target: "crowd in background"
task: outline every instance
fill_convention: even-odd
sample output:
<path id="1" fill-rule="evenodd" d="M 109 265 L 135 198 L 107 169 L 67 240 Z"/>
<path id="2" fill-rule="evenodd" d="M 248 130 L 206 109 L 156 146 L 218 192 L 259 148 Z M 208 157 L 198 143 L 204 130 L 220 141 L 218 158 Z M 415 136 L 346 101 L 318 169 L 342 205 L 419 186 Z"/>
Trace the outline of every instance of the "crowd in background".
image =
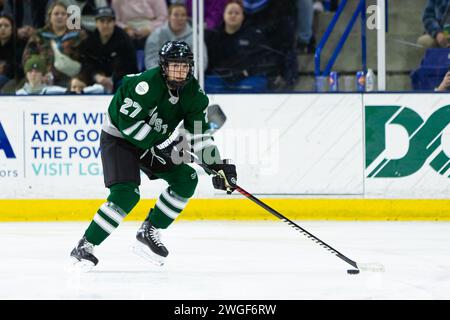
<path id="1" fill-rule="evenodd" d="M 85 93 L 114 93 L 124 75 L 140 72 L 158 65 L 158 52 L 163 43 L 169 40 L 183 40 L 192 46 L 193 38 L 191 22 L 192 0 L 14 0 L 0 0 L 0 92 L 4 94 Z M 301 50 L 312 53 L 315 39 L 312 32 L 313 0 L 288 0 L 284 1 L 268 0 L 205 0 L 205 30 L 204 57 L 207 88 L 220 91 L 249 88 L 253 91 L 263 91 L 282 88 L 292 88 L 298 76 L 297 53 Z M 320 0 L 315 5 L 320 11 Z M 75 18 L 81 12 L 81 21 Z"/>
<path id="2" fill-rule="evenodd" d="M 424 10 L 422 20 L 424 25 L 425 33 L 419 37 L 417 43 L 427 48 L 434 47 L 446 48 L 450 47 L 449 35 L 450 29 L 450 0 L 428 0 L 427 4 Z"/>
<path id="3" fill-rule="evenodd" d="M 169 40 L 183 40 L 192 46 L 193 38 L 191 22 L 193 0 L 0 0 L 0 94 L 91 93 L 115 93 L 124 75 L 141 72 L 158 65 L 158 53 L 163 43 Z M 204 0 L 205 12 L 205 41 L 204 45 L 205 85 L 206 92 L 248 91 L 261 92 L 293 89 L 299 75 L 298 54 L 314 54 L 316 41 L 313 29 L 314 12 L 320 12 L 324 10 L 322 1 L 337 7 L 338 0 Z M 417 42 L 423 45 L 449 47 L 448 36 L 444 29 L 444 23 L 450 24 L 449 0 L 429 0 L 424 12 L 424 28 L 426 32 Z M 77 18 L 81 12 L 81 21 Z"/>
<path id="4" fill-rule="evenodd" d="M 417 40 L 417 44 L 427 49 L 433 50 L 437 50 L 441 53 L 428 56 L 425 55 L 424 59 L 431 60 L 435 60 L 429 66 L 429 61 L 422 65 L 411 74 L 414 89 L 429 88 L 434 87 L 434 91 L 450 91 L 450 0 L 428 0 L 423 12 L 422 19 L 424 29 L 424 33 Z M 446 65 L 442 65 L 442 61 L 447 61 Z M 440 55 L 444 59 L 439 58 Z"/>

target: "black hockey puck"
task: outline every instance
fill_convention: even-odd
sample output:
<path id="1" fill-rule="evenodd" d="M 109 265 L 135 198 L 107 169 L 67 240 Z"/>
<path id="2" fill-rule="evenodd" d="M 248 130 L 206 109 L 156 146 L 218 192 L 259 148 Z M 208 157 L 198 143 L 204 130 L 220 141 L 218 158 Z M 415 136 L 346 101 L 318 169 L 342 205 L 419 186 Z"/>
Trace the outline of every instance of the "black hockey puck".
<path id="1" fill-rule="evenodd" d="M 356 269 L 351 269 L 347 270 L 347 273 L 350 274 L 359 274 L 360 272 L 360 270 Z"/>

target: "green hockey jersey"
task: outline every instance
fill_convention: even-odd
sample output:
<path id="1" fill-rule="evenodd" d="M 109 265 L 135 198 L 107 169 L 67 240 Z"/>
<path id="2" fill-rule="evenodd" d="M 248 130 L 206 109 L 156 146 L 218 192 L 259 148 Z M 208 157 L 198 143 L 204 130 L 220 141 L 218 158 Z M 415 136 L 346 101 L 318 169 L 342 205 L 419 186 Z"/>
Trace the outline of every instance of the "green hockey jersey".
<path id="1" fill-rule="evenodd" d="M 207 121 L 206 109 L 209 103 L 208 98 L 196 79 L 192 77 L 184 87 L 179 89 L 178 96 L 174 96 L 169 90 L 161 74 L 160 66 L 138 74 L 125 76 L 120 87 L 115 94 L 108 108 L 107 119 L 103 125 L 103 130 L 112 135 L 123 138 L 140 148 L 147 149 L 166 140 L 178 125 L 183 121 L 183 126 L 192 136 L 205 134 L 209 128 Z M 212 146 L 212 138 L 202 140 L 202 147 Z"/>

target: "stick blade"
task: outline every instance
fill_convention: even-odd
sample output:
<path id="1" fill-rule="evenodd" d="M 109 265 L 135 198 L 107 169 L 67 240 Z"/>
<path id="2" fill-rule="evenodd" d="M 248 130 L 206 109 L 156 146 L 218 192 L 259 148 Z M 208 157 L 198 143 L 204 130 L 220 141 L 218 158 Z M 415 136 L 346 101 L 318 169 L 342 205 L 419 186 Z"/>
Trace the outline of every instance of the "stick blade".
<path id="1" fill-rule="evenodd" d="M 385 272 L 385 269 L 383 265 L 379 263 L 374 262 L 372 263 L 357 263 L 357 268 L 362 271 L 366 272 Z"/>
<path id="2" fill-rule="evenodd" d="M 220 129 L 223 126 L 227 119 L 226 115 L 218 104 L 212 104 L 214 105 L 210 105 L 207 109 L 207 119 L 211 129 L 215 131 Z"/>

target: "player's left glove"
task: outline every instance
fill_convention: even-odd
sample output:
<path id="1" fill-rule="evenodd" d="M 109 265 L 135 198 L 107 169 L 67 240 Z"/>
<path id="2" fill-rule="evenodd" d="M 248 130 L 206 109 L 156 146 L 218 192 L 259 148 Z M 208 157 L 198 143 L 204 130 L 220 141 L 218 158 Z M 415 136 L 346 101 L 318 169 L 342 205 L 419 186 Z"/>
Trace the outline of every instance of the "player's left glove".
<path id="1" fill-rule="evenodd" d="M 235 190 L 236 186 L 237 180 L 236 166 L 230 163 L 229 159 L 221 161 L 224 163 L 218 164 L 214 164 L 207 166 L 217 172 L 219 174 L 212 177 L 212 182 L 215 189 L 223 190 L 227 191 L 227 194 L 231 194 Z"/>

